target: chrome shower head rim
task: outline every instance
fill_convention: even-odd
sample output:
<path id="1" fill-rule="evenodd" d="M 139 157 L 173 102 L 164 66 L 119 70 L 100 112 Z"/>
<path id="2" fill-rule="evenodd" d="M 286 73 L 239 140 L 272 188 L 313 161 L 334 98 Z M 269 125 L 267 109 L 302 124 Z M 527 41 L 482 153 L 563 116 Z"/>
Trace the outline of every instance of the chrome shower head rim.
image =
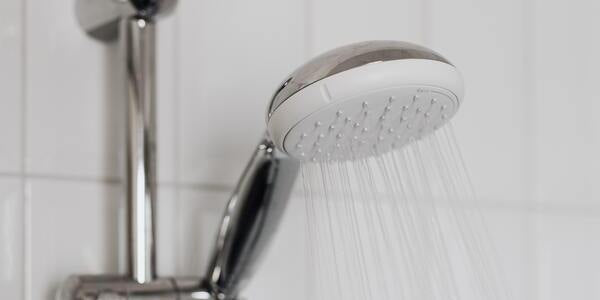
<path id="1" fill-rule="evenodd" d="M 271 115 L 279 106 L 293 95 L 302 89 L 320 80 L 339 73 L 371 63 L 407 59 L 424 59 L 437 61 L 452 65 L 449 61 L 439 54 L 429 49 L 409 42 L 386 40 L 375 40 L 356 43 L 339 47 L 326 52 L 312 59 L 298 68 L 284 80 L 272 97 L 267 113 L 267 120 Z"/>

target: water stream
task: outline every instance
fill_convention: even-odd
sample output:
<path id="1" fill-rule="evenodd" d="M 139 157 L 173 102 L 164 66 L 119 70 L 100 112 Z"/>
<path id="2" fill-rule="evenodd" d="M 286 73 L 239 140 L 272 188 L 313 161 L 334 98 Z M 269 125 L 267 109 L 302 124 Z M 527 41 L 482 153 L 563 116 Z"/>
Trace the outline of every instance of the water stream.
<path id="1" fill-rule="evenodd" d="M 401 149 L 369 157 L 342 162 L 332 161 L 302 165 L 302 179 L 306 208 L 308 249 L 314 299 L 391 299 L 422 300 L 511 299 L 509 289 L 503 281 L 494 250 L 481 213 L 478 209 L 473 189 L 450 123 L 436 132 Z"/>

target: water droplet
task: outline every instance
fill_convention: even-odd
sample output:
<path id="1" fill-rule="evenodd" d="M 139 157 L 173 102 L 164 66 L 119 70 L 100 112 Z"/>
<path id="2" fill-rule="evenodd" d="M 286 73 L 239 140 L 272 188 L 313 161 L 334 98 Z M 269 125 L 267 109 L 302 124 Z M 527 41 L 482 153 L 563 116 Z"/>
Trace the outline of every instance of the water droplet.
<path id="1" fill-rule="evenodd" d="M 343 115 L 343 111 L 342 110 L 338 110 L 336 113 L 337 118 L 338 117 L 341 117 Z"/>
<path id="2" fill-rule="evenodd" d="M 394 132 L 394 128 L 389 128 L 388 131 L 388 133 L 392 134 Z"/>
<path id="3" fill-rule="evenodd" d="M 385 120 L 385 116 L 380 116 L 379 118 L 379 122 L 383 122 Z"/>
<path id="4" fill-rule="evenodd" d="M 300 136 L 300 139 L 303 139 L 307 137 L 308 135 L 306 133 L 302 133 Z"/>
<path id="5" fill-rule="evenodd" d="M 318 135 L 318 139 L 323 139 L 325 136 L 326 135 L 322 133 Z"/>
<path id="6" fill-rule="evenodd" d="M 328 129 L 330 132 L 335 130 L 335 126 L 334 125 L 330 125 Z"/>
<path id="7" fill-rule="evenodd" d="M 424 110 L 423 109 L 419 107 L 419 108 L 416 109 L 416 113 L 420 113 Z"/>
<path id="8" fill-rule="evenodd" d="M 435 104 L 439 101 L 435 98 L 432 98 L 431 100 L 431 104 Z"/>
<path id="9" fill-rule="evenodd" d="M 336 135 L 337 140 L 338 139 L 342 139 L 343 138 L 343 134 L 339 133 Z"/>
<path id="10" fill-rule="evenodd" d="M 390 111 L 391 111 L 392 107 L 390 106 L 386 106 L 384 110 L 386 113 Z"/>
<path id="11" fill-rule="evenodd" d="M 368 107 L 368 102 L 364 101 L 363 103 L 362 101 L 362 107 L 363 109 L 367 109 Z"/>
<path id="12" fill-rule="evenodd" d="M 304 146 L 302 144 L 298 143 L 298 145 L 297 143 L 295 147 L 298 149 L 300 149 Z"/>
<path id="13" fill-rule="evenodd" d="M 356 128 L 360 127 L 360 123 L 356 122 L 358 123 L 354 123 L 353 127 Z"/>
<path id="14" fill-rule="evenodd" d="M 367 133 L 368 131 L 368 127 L 367 129 L 366 127 L 362 129 L 362 133 Z"/>
<path id="15" fill-rule="evenodd" d="M 348 123 L 352 121 L 352 118 L 350 117 L 346 117 L 345 119 L 345 123 Z"/>
<path id="16" fill-rule="evenodd" d="M 389 103 L 393 103 L 396 99 L 394 96 L 390 96 L 388 99 Z"/>
<path id="17" fill-rule="evenodd" d="M 427 112 L 423 115 L 427 118 L 429 118 L 431 115 L 431 113 L 429 112 Z"/>
<path id="18" fill-rule="evenodd" d="M 419 96 L 418 95 L 414 95 L 413 99 L 413 103 L 417 102 L 419 100 Z"/>
<path id="19" fill-rule="evenodd" d="M 317 127 L 318 127 L 322 126 L 322 122 L 318 121 L 316 122 L 315 122 L 314 126 Z"/>
<path id="20" fill-rule="evenodd" d="M 402 109 L 402 111 L 406 111 L 410 108 L 407 106 L 403 106 Z"/>
<path id="21" fill-rule="evenodd" d="M 442 105 L 441 108 L 442 111 L 447 109 L 447 105 Z"/>

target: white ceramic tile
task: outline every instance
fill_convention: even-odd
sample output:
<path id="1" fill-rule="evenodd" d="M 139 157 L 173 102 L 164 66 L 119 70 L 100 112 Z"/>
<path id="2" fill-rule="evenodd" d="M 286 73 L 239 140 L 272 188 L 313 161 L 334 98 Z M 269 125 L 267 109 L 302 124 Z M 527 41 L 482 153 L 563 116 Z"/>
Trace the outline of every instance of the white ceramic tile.
<path id="1" fill-rule="evenodd" d="M 492 207 L 481 210 L 487 230 L 489 234 L 486 238 L 492 246 L 493 254 L 486 257 L 494 267 L 500 279 L 499 285 L 510 292 L 513 300 L 528 300 L 535 299 L 536 280 L 537 266 L 534 261 L 535 257 L 534 247 L 536 238 L 535 234 L 534 215 L 525 209 L 503 208 Z"/>
<path id="2" fill-rule="evenodd" d="M 178 252 L 176 274 L 182 276 L 198 276 L 204 274 L 215 243 L 216 235 L 229 195 L 228 193 L 216 192 L 204 192 L 186 189 L 181 191 L 176 216 L 179 221 Z"/>
<path id="3" fill-rule="evenodd" d="M 303 2 L 296 0 L 272 0 L 253 2 L 241 0 L 231 1 L 191 1 L 181 1 L 178 8 L 180 13 L 179 32 L 179 90 L 181 101 L 180 112 L 181 116 L 179 129 L 180 139 L 180 178 L 184 181 L 232 185 L 237 179 L 251 153 L 265 129 L 265 114 L 270 98 L 280 82 L 301 63 L 304 57 L 304 47 Z"/>
<path id="4" fill-rule="evenodd" d="M 466 0 L 454 1 L 432 0 L 429 4 L 429 8 L 425 13 L 428 25 L 426 35 L 427 45 L 439 52 L 450 60 L 462 72 L 465 82 L 465 98 L 460 110 L 454 119 L 455 128 L 467 165 L 473 176 L 473 181 L 479 195 L 487 199 L 502 199 L 506 201 L 523 201 L 528 195 L 528 190 L 532 185 L 530 174 L 532 156 L 531 152 L 532 102 L 526 93 L 527 77 L 524 62 L 526 51 L 526 39 L 524 3 L 519 0 L 497 1 L 472 1 Z"/>
<path id="5" fill-rule="evenodd" d="M 156 227 L 157 231 L 156 235 L 157 251 L 157 274 L 162 277 L 170 276 L 175 274 L 175 270 L 177 258 L 177 250 L 185 245 L 178 245 L 177 237 L 179 232 L 177 215 L 176 211 L 177 207 L 177 192 L 175 188 L 167 186 L 159 186 L 158 193 L 156 216 L 157 220 Z"/>
<path id="6" fill-rule="evenodd" d="M 21 149 L 22 134 L 21 121 L 22 113 L 21 109 L 22 87 L 22 36 L 21 19 L 22 15 L 21 8 L 21 1 L 11 0 L 0 2 L 0 142 L 0 172 L 15 172 L 20 171 L 22 154 Z"/>
<path id="7" fill-rule="evenodd" d="M 565 216 L 555 215 L 541 215 L 539 226 L 539 255 L 538 259 L 539 271 L 539 299 L 549 300 L 576 299 L 600 299 L 600 260 L 598 256 L 600 249 L 600 216 L 576 215 Z"/>
<path id="8" fill-rule="evenodd" d="M 24 294 L 24 287 L 23 276 L 24 272 L 23 241 L 23 236 L 24 230 L 22 189 L 20 179 L 0 178 L 0 240 L 3 240 L 0 244 L 0 297 L 6 299 L 22 299 Z"/>
<path id="9" fill-rule="evenodd" d="M 600 196 L 600 187 L 597 183 L 597 175 L 600 170 L 600 162 L 597 158 L 597 154 L 600 150 L 600 120 L 597 115 L 600 105 L 595 94 L 600 76 L 600 58 L 596 54 L 600 49 L 600 40 L 592 38 L 598 34 L 600 26 L 600 20 L 594 17 L 596 11 L 600 10 L 600 4 L 596 1 L 579 1 L 575 4 L 558 1 L 534 1 L 534 37 L 535 85 L 537 133 L 536 142 L 537 149 L 538 193 L 538 201 L 569 204 L 573 203 L 586 204 L 598 204 L 597 200 Z"/>
<path id="10" fill-rule="evenodd" d="M 62 281 L 72 274 L 87 274 L 116 273 L 124 269 L 118 267 L 120 246 L 124 241 L 122 212 L 124 208 L 121 190 L 118 186 L 91 182 L 76 181 L 32 180 L 30 185 L 31 217 L 30 229 L 31 233 L 31 275 L 31 299 L 52 299 Z"/>
<path id="11" fill-rule="evenodd" d="M 308 260 L 307 255 L 305 210 L 302 197 L 293 197 L 289 202 L 284 215 L 272 241 L 256 270 L 243 294 L 247 299 L 288 299 L 292 300 L 309 299 L 308 280 L 312 274 L 307 273 Z"/>
<path id="12" fill-rule="evenodd" d="M 156 51 L 157 57 L 156 67 L 157 97 L 156 101 L 157 113 L 157 170 L 159 182 L 171 182 L 175 181 L 177 136 L 176 131 L 177 116 L 175 114 L 178 101 L 175 86 L 178 75 L 177 71 L 175 51 L 178 42 L 177 38 L 176 15 L 171 15 L 160 20 L 157 25 L 157 47 Z"/>
<path id="13" fill-rule="evenodd" d="M 118 98 L 118 90 L 112 86 L 119 81 L 115 73 L 118 66 L 116 59 L 118 55 L 116 44 L 108 45 L 92 39 L 81 30 L 74 15 L 74 1 L 63 1 L 52 3 L 45 1 L 35 0 L 27 2 L 27 15 L 29 22 L 27 30 L 27 131 L 28 171 L 36 173 L 86 176 L 90 177 L 115 176 L 119 173 L 117 159 L 122 144 L 117 133 L 123 126 L 124 101 Z"/>
<path id="14" fill-rule="evenodd" d="M 56 3 L 34 0 L 27 3 L 28 18 L 33 21 L 28 25 L 27 48 L 27 156 L 28 160 L 27 171 L 38 174 L 76 176 L 91 178 L 121 178 L 123 171 L 124 144 L 125 104 L 120 73 L 124 65 L 120 58 L 118 43 L 107 44 L 93 39 L 84 33 L 77 23 L 74 13 L 74 1 L 63 1 Z M 174 177 L 174 157 L 173 110 L 175 106 L 174 91 L 174 18 L 166 18 L 158 23 L 157 75 L 159 180 L 171 181 Z"/>
<path id="15" fill-rule="evenodd" d="M 215 242 L 216 234 L 228 197 L 228 193 L 217 192 L 186 188 L 181 189 L 177 199 L 173 189 L 163 188 L 162 198 L 159 199 L 159 224 L 159 252 L 169 248 L 166 252 L 158 254 L 163 261 L 159 261 L 159 271 L 160 275 L 191 276 L 199 276 L 203 275 L 207 266 L 209 255 Z"/>
<path id="16" fill-rule="evenodd" d="M 310 41 L 310 55 L 317 55 L 322 52 L 345 44 L 367 40 L 399 40 L 420 43 L 423 37 L 423 23 L 422 14 L 423 2 L 416 0 L 390 1 L 385 0 L 363 1 L 327 0 L 329 1 L 307 0 L 308 8 L 308 25 Z"/>

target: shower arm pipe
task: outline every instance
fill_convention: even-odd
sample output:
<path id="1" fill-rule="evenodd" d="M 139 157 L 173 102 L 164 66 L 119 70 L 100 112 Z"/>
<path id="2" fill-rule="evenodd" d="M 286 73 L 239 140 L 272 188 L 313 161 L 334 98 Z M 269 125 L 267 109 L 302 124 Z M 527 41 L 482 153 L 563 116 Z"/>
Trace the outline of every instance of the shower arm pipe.
<path id="1" fill-rule="evenodd" d="M 126 172 L 128 244 L 128 271 L 133 280 L 139 283 L 148 283 L 156 278 L 155 212 L 156 192 L 156 128 L 155 95 L 155 26 L 152 20 L 144 17 L 130 17 L 122 20 L 121 29 L 125 58 L 127 105 Z"/>
<path id="2" fill-rule="evenodd" d="M 77 0 L 76 5 L 76 14 L 81 27 L 94 38 L 107 42 L 116 41 L 120 43 L 124 75 L 124 91 L 126 100 L 126 185 L 127 219 L 127 274 L 137 283 L 147 283 L 156 279 L 155 211 L 156 193 L 156 156 L 155 67 L 155 19 L 168 14 L 175 8 L 177 0 Z"/>

